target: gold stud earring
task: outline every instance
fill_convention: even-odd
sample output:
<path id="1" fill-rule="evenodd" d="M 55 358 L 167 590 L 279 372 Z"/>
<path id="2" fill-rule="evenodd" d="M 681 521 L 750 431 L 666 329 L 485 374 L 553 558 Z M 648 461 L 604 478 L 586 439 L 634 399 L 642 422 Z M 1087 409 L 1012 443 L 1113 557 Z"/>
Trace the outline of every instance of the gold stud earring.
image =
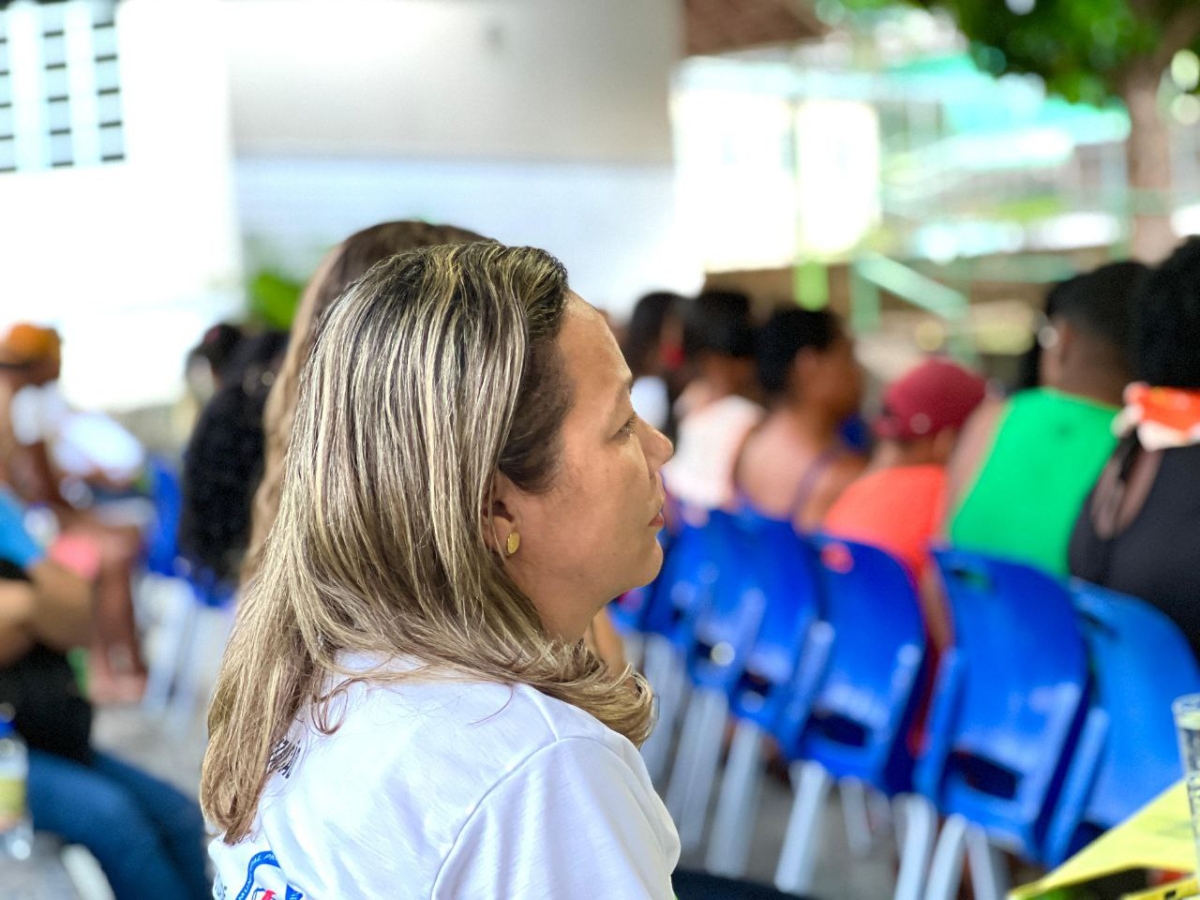
<path id="1" fill-rule="evenodd" d="M 520 534 L 514 531 L 508 535 L 505 546 L 508 557 L 514 556 L 520 547 L 521 539 Z"/>

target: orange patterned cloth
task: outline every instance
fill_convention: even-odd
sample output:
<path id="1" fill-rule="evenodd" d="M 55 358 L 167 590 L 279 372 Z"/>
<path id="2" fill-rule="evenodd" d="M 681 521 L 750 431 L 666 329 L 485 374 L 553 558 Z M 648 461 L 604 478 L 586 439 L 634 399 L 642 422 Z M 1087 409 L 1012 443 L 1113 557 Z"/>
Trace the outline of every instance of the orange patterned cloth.
<path id="1" fill-rule="evenodd" d="M 1114 423 L 1114 428 L 1121 437 L 1136 432 L 1140 443 L 1147 450 L 1159 450 L 1200 444 L 1200 391 L 1171 388 L 1153 387 L 1141 382 L 1130 384 L 1125 390 L 1124 397 L 1125 407 Z"/>

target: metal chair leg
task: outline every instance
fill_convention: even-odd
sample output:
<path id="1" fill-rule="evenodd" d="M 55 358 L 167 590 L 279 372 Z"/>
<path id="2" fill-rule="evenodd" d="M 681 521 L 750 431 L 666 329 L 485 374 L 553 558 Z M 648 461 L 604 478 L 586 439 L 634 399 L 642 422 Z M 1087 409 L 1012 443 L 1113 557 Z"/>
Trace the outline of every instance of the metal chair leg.
<path id="1" fill-rule="evenodd" d="M 833 780 L 827 771 L 817 763 L 801 762 L 792 765 L 791 774 L 797 789 L 775 877 L 775 885 L 781 891 L 797 894 L 808 894 L 811 890 L 819 845 L 819 823 Z"/>
<path id="2" fill-rule="evenodd" d="M 753 722 L 743 721 L 737 725 L 723 779 L 705 863 L 706 869 L 713 874 L 740 879 L 745 873 L 753 837 L 755 820 L 763 785 L 762 753 L 767 734 Z"/>
<path id="3" fill-rule="evenodd" d="M 1008 894 L 1009 882 L 1007 861 L 1003 852 L 990 842 L 985 831 L 977 826 L 969 826 L 967 833 L 967 854 L 970 865 L 972 884 L 976 900 L 1005 900 Z"/>
<path id="4" fill-rule="evenodd" d="M 961 883 L 966 849 L 966 837 L 969 825 L 966 819 L 958 814 L 953 814 L 945 821 L 937 842 L 930 868 L 925 900 L 955 900 Z"/>
<path id="5" fill-rule="evenodd" d="M 896 808 L 895 821 L 900 861 L 894 900 L 920 900 L 925 886 L 937 830 L 937 813 L 931 802 L 923 796 L 912 794 L 899 796 L 894 801 Z"/>
<path id="6" fill-rule="evenodd" d="M 681 704 L 681 683 L 683 679 L 682 666 L 674 647 L 663 636 L 651 635 L 646 638 L 644 648 L 644 673 L 655 692 L 658 718 L 655 729 L 642 747 L 642 755 L 652 782 L 661 787 L 666 774 Z"/>
<path id="7" fill-rule="evenodd" d="M 677 825 L 681 846 L 685 852 L 695 850 L 702 842 L 708 806 L 719 763 L 728 711 L 728 700 L 722 691 L 702 690 L 694 693 L 690 702 L 676 757 L 676 768 L 672 775 L 665 803 Z"/>

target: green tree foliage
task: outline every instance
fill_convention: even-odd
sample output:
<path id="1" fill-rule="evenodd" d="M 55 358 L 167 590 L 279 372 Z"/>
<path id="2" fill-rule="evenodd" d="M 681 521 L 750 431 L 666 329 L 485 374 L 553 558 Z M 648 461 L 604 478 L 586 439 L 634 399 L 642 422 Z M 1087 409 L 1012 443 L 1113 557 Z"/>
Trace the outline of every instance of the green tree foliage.
<path id="1" fill-rule="evenodd" d="M 921 0 L 921 6 L 948 8 L 972 44 L 977 60 L 987 69 L 998 74 L 1006 71 L 1029 72 L 1041 76 L 1050 90 L 1071 100 L 1098 103 L 1124 94 L 1124 80 L 1130 68 L 1148 61 L 1161 73 L 1176 51 L 1200 42 L 1200 4 L 1190 0 L 1037 0 L 1025 14 L 1017 14 L 1008 4 L 994 0 Z"/>

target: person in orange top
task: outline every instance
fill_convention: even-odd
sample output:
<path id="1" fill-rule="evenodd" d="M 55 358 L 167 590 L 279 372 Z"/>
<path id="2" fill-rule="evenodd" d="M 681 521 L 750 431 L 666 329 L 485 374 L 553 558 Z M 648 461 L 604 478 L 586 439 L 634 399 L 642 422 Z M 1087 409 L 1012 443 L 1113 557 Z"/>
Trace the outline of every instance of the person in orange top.
<path id="1" fill-rule="evenodd" d="M 880 547 L 903 562 L 919 587 L 928 563 L 928 546 L 942 518 L 946 483 L 945 467 L 964 423 L 985 397 L 985 380 L 963 367 L 943 359 L 930 358 L 888 386 L 884 395 L 882 412 L 873 429 L 879 440 L 866 472 L 842 493 L 826 514 L 822 528 L 831 535 Z M 930 609 L 933 599 L 923 597 L 924 613 L 931 640 L 939 648 L 946 645 L 950 628 L 942 609 Z"/>

